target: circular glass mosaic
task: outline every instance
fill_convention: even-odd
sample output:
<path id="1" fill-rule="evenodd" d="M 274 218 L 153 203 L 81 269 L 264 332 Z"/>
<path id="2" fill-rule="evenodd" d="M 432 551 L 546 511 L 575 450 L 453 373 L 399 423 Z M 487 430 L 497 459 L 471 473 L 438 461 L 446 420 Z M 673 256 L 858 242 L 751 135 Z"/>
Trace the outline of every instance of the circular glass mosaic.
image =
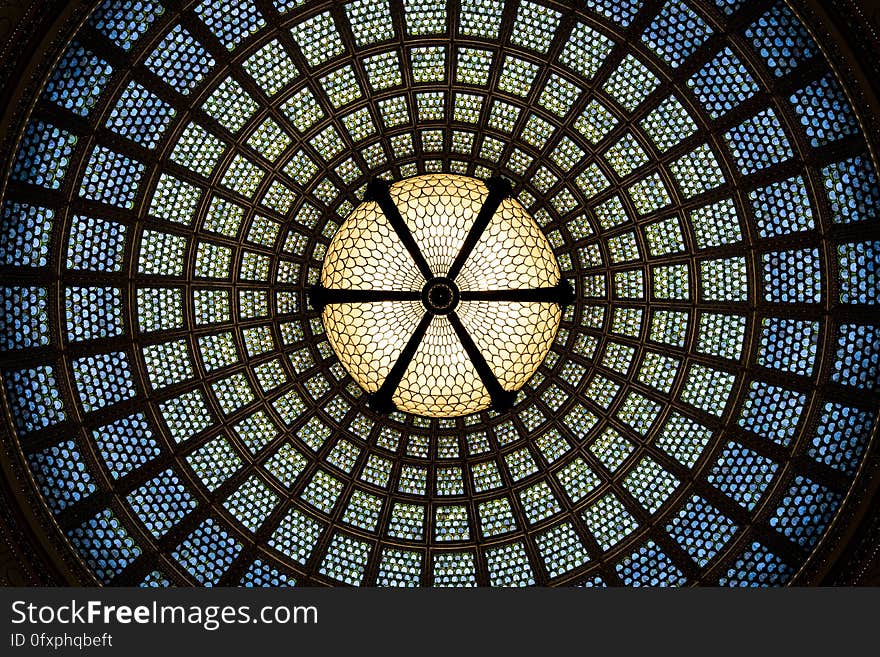
<path id="1" fill-rule="evenodd" d="M 828 58 L 794 2 L 735 0 L 506 0 L 193 1 L 105 0 L 89 4 L 77 31 L 21 85 L 32 90 L 16 115 L 0 204 L 0 369 L 6 430 L 2 444 L 51 535 L 85 584 L 159 585 L 781 585 L 813 578 L 869 475 L 880 397 L 879 185 L 872 118 L 852 101 L 849 77 Z M 441 403 L 404 372 L 390 397 L 374 397 L 425 316 L 427 353 L 467 352 L 461 335 L 469 335 L 499 384 L 497 405 L 479 372 L 454 380 Z M 449 276 L 462 236 L 496 176 L 511 181 L 513 189 L 456 275 Z M 439 240 L 418 240 L 426 199 L 419 185 L 445 185 L 451 175 L 462 184 Z M 571 304 L 466 299 L 468 293 L 552 288 L 561 280 L 573 286 Z M 410 300 L 323 305 L 317 288 L 418 293 Z M 419 247 L 423 270 L 379 205 L 377 178 L 399 181 L 388 190 Z M 386 349 L 341 338 L 371 322 L 396 325 Z M 500 255 L 514 241 L 531 264 L 522 270 Z"/>
<path id="2" fill-rule="evenodd" d="M 534 221 L 510 194 L 510 186 L 499 179 L 489 180 L 490 188 L 478 180 L 450 174 L 428 174 L 390 185 L 376 180 L 368 191 L 368 200 L 356 208 L 333 237 L 323 263 L 320 287 L 311 289 L 312 305 L 321 310 L 329 341 L 344 367 L 364 390 L 372 394 L 371 403 L 378 410 L 397 410 L 433 417 L 455 417 L 494 407 L 500 411 L 512 407 L 516 392 L 536 370 L 547 353 L 559 327 L 562 305 L 572 294 L 559 286 L 560 272 L 550 245 Z"/>

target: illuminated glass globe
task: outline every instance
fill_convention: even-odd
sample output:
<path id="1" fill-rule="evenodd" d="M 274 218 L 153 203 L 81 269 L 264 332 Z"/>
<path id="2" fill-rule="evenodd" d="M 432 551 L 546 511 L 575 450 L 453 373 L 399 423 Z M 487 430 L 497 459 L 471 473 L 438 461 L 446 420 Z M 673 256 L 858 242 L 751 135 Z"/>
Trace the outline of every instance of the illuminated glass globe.
<path id="1" fill-rule="evenodd" d="M 503 179 L 480 180 L 456 175 L 440 174 L 414 177 L 391 185 L 379 179 L 369 185 L 364 202 L 352 212 L 332 239 L 322 268 L 320 285 L 311 290 L 312 305 L 319 309 L 331 346 L 349 373 L 370 396 L 370 404 L 380 412 L 399 410 L 432 417 L 459 416 L 490 408 L 505 410 L 512 406 L 517 392 L 533 374 L 547 354 L 559 328 L 562 306 L 570 301 L 572 293 L 562 278 L 550 244 L 534 220 L 510 194 L 510 185 Z"/>

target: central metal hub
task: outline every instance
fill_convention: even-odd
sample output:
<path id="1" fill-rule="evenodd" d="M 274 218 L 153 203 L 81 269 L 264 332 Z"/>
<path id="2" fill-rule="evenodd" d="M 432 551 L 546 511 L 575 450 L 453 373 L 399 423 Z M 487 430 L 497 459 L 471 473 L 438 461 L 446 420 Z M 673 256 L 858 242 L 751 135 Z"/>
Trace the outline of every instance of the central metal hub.
<path id="1" fill-rule="evenodd" d="M 458 304 L 459 300 L 459 290 L 453 281 L 447 278 L 437 277 L 428 281 L 423 288 L 421 295 L 422 302 L 427 311 L 435 315 L 446 315 L 452 312 Z"/>

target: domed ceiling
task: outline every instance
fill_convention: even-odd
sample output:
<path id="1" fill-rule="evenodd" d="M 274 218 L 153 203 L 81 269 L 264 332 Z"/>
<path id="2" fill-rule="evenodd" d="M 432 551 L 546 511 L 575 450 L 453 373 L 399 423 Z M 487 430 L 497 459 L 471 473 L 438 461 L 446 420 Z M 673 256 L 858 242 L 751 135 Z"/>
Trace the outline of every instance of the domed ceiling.
<path id="1" fill-rule="evenodd" d="M 0 375 L 3 383 L 6 459 L 30 484 L 22 493 L 43 516 L 45 530 L 82 583 L 116 585 L 604 586 L 779 585 L 808 580 L 837 538 L 836 527 L 871 478 L 880 384 L 878 179 L 872 142 L 877 126 L 826 36 L 803 9 L 781 2 L 675 0 L 555 2 L 551 0 L 354 0 L 350 2 L 105 0 L 86 16 L 21 110 L 0 207 Z M 456 412 L 383 409 L 367 403 L 382 381 L 355 380 L 330 341 L 369 310 L 363 301 L 332 317 L 309 302 L 337 232 L 379 178 L 391 184 L 430 173 L 483 190 L 482 180 L 504 178 L 549 245 L 563 283 L 574 290 L 574 302 L 555 305 L 546 347 L 523 342 L 538 358 L 511 406 L 455 406 Z M 499 350 L 516 349 L 513 313 L 483 316 Z M 409 274 L 392 263 L 404 251 L 378 239 L 370 254 L 392 282 Z M 516 264 L 486 251 L 473 276 L 516 276 Z M 425 373 L 408 378 L 412 396 L 446 365 L 426 359 Z M 479 348 L 497 380 L 505 375 L 485 339 Z"/>

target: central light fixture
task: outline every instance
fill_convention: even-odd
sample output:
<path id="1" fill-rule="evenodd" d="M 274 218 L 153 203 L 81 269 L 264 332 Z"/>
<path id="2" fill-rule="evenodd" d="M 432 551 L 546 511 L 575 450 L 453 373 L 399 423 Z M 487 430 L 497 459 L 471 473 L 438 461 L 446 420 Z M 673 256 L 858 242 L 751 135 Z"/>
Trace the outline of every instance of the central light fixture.
<path id="1" fill-rule="evenodd" d="M 428 174 L 393 183 L 378 179 L 369 184 L 363 201 L 343 223 L 328 246 L 319 284 L 310 288 L 310 304 L 320 312 L 330 344 L 348 372 L 368 394 L 371 407 L 383 413 L 399 410 L 430 417 L 455 417 L 492 407 L 501 412 L 513 407 L 517 393 L 544 360 L 559 329 L 563 307 L 574 299 L 570 286 L 563 280 L 550 244 L 534 220 L 511 194 L 511 183 L 501 178 L 481 180 L 452 174 Z"/>

